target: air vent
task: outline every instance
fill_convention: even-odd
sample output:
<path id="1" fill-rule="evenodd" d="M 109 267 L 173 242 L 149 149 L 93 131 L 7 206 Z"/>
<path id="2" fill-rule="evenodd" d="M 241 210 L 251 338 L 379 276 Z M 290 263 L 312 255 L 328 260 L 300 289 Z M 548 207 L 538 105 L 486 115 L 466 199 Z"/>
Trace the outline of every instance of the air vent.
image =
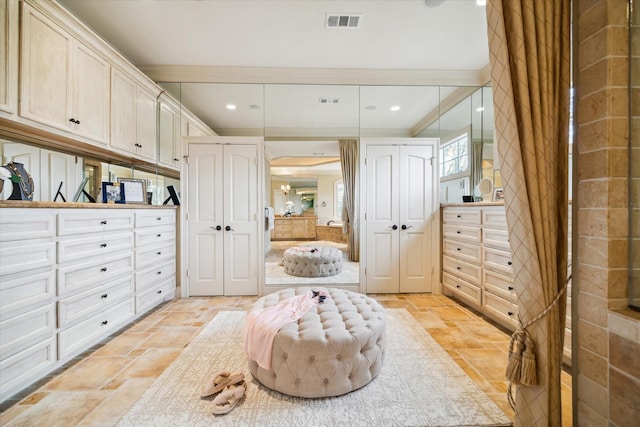
<path id="1" fill-rule="evenodd" d="M 362 14 L 327 14 L 326 19 L 325 26 L 328 28 L 336 28 L 355 29 L 359 28 L 361 20 Z"/>
<path id="2" fill-rule="evenodd" d="M 319 101 L 322 104 L 338 104 L 340 101 L 340 99 L 338 98 L 320 98 Z"/>

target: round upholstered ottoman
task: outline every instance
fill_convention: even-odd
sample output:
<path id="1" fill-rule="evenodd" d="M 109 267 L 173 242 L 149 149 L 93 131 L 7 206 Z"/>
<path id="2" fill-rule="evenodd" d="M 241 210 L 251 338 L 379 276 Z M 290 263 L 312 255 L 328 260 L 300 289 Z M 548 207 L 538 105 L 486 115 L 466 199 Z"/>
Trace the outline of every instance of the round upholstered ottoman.
<path id="1" fill-rule="evenodd" d="M 342 266 L 343 254 L 341 250 L 326 246 L 300 246 L 286 249 L 283 256 L 284 262 L 284 272 L 290 275 L 305 277 L 323 277 L 332 276 L 338 274 L 342 271 Z"/>
<path id="2" fill-rule="evenodd" d="M 313 307 L 296 322 L 287 324 L 278 331 L 273 341 L 271 369 L 264 369 L 253 360 L 249 359 L 249 368 L 254 377 L 265 386 L 288 395 L 311 398 L 343 395 L 364 386 L 377 376 L 383 364 L 386 340 L 384 308 L 375 300 L 365 295 L 345 290 L 315 287 L 311 288 L 302 287 L 282 290 L 265 296 L 256 301 L 250 310 L 257 310 L 275 305 L 284 299 L 313 291 L 325 291 L 328 295 L 323 303 Z"/>

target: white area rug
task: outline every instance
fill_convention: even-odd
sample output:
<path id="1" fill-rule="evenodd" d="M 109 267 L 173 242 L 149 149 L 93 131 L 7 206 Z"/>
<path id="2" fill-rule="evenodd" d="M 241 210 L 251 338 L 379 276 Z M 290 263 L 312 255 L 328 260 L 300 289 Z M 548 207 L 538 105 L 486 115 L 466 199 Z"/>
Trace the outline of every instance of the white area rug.
<path id="1" fill-rule="evenodd" d="M 360 389 L 339 397 L 312 399 L 292 397 L 268 389 L 256 381 L 249 372 L 242 344 L 245 312 L 236 311 L 221 312 L 213 319 L 154 383 L 119 422 L 119 426 L 199 426 L 218 425 L 241 426 L 494 426 L 512 425 L 510 420 L 476 385 L 405 309 L 387 309 L 387 345 L 384 365 L 379 375 L 368 384 Z M 210 401 L 201 399 L 198 394 L 213 373 L 223 368 L 231 372 L 244 372 L 248 387 L 245 399 L 230 413 L 220 416 L 212 415 Z"/>

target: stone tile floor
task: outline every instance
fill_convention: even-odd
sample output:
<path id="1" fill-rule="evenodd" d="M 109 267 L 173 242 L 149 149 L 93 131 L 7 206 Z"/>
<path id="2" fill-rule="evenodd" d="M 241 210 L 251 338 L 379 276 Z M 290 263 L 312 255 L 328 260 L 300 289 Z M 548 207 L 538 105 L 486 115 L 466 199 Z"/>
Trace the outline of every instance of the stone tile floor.
<path id="1" fill-rule="evenodd" d="M 53 373 L 20 395 L 0 405 L 0 425 L 15 426 L 107 426 L 115 424 L 210 320 L 219 312 L 225 310 L 246 310 L 258 297 L 212 297 L 179 299 L 166 303 L 101 344 L 80 356 L 63 368 Z M 442 295 L 418 294 L 372 295 L 387 308 L 406 308 L 477 384 L 507 415 L 514 418 L 506 397 L 507 384 L 504 379 L 509 341 L 509 335 L 488 322 L 475 312 Z M 571 426 L 571 375 L 562 372 L 562 399 L 563 425 Z"/>

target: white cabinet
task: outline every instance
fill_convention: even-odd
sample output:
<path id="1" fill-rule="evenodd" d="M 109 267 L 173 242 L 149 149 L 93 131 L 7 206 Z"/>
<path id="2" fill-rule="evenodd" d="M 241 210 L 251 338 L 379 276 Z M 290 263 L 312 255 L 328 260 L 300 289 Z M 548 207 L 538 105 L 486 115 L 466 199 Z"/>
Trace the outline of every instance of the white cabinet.
<path id="1" fill-rule="evenodd" d="M 74 134 L 96 143 L 107 144 L 109 139 L 109 126 L 110 66 L 108 62 L 56 23 L 26 3 L 23 3 L 22 14 L 21 55 L 21 91 L 20 116 Z"/>
<path id="2" fill-rule="evenodd" d="M 156 96 L 138 84 L 126 74 L 113 67 L 112 71 L 111 102 L 111 148 L 151 161 L 156 161 Z"/>
<path id="3" fill-rule="evenodd" d="M 18 39 L 19 35 L 18 30 L 18 2 L 14 0 L 0 0 L 0 114 L 5 113 L 9 116 L 15 115 L 17 111 L 18 87 Z"/>
<path id="4" fill-rule="evenodd" d="M 160 303 L 175 297 L 176 281 L 176 211 L 172 208 L 56 208 L 56 204 L 51 203 L 52 208 L 3 208 L 0 217 L 0 368 L 0 402 L 5 400 Z"/>
<path id="5" fill-rule="evenodd" d="M 0 401 L 4 400 L 53 368 L 56 362 L 57 343 L 55 339 L 56 327 L 55 310 L 56 286 L 55 277 L 55 215 L 45 210 L 17 209 L 5 209 L 0 216 L 0 305 L 0 385 Z"/>
<path id="6" fill-rule="evenodd" d="M 432 160 L 434 153 L 434 143 L 426 143 L 422 145 L 367 145 L 364 175 L 366 179 L 366 186 L 364 206 L 366 210 L 365 231 L 366 241 L 360 246 L 365 248 L 366 270 L 366 292 L 371 293 L 431 292 L 434 278 L 434 263 L 433 250 L 438 241 L 434 239 L 435 195 L 436 182 Z M 411 143 L 400 139 L 396 144 Z"/>
<path id="7" fill-rule="evenodd" d="M 170 98 L 163 94 L 159 100 L 159 144 L 158 161 L 163 165 L 176 169 L 180 167 L 180 143 L 182 131 L 182 121 L 180 115 L 180 106 Z"/>

